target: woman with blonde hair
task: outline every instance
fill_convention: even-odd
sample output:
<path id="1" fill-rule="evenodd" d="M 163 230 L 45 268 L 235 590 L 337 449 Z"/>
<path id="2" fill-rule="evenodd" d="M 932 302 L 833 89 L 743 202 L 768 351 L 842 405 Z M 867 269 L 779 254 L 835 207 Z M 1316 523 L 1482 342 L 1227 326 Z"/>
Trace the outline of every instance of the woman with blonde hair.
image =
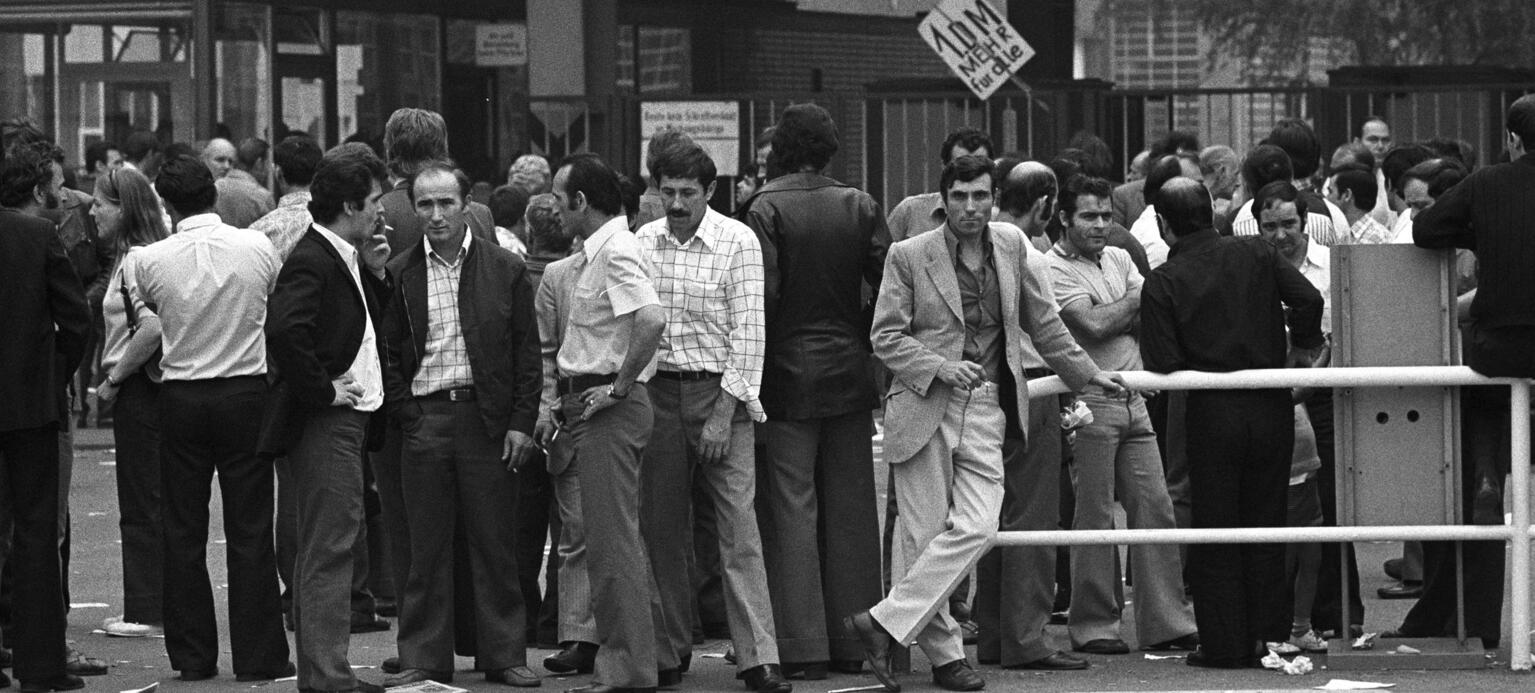
<path id="1" fill-rule="evenodd" d="M 117 259 L 103 303 L 105 334 L 101 367 L 107 378 L 97 389 L 98 399 L 117 402 L 113 426 L 117 453 L 116 475 L 120 513 L 125 610 L 121 616 L 108 618 L 102 626 L 110 636 L 142 637 L 160 634 L 163 621 L 160 451 L 158 414 L 160 326 L 158 317 L 143 303 L 134 286 L 136 250 L 167 237 L 158 199 L 144 175 L 133 169 L 118 169 L 97 177 L 91 213 L 104 240 L 114 245 Z"/>

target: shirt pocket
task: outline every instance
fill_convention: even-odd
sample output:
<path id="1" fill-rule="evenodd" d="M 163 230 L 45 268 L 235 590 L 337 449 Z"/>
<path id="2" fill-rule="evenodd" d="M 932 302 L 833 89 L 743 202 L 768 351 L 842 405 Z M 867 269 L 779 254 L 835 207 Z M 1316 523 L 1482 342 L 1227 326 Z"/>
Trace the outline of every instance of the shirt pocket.
<path id="1" fill-rule="evenodd" d="M 592 286 L 578 283 L 574 288 L 570 322 L 577 325 L 591 326 L 603 323 L 612 315 L 611 303 L 602 286 Z"/>

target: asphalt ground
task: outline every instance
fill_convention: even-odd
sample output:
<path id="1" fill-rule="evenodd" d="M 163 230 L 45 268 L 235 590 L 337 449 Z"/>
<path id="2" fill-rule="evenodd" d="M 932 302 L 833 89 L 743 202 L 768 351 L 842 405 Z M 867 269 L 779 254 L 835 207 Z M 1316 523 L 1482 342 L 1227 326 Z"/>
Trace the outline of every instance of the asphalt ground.
<path id="1" fill-rule="evenodd" d="M 231 673 L 228 651 L 228 629 L 226 606 L 219 598 L 221 645 L 220 677 L 192 684 L 175 680 L 160 638 L 131 639 L 107 637 L 99 630 L 103 619 L 121 613 L 120 549 L 115 498 L 114 455 L 110 431 L 87 428 L 77 432 L 72 502 L 74 547 L 71 565 L 72 603 L 68 634 L 82 651 L 111 663 L 109 675 L 87 678 L 87 691 L 131 691 L 158 683 L 166 692 L 248 692 L 252 689 L 294 690 L 293 680 L 254 684 L 236 682 Z M 1092 668 L 1077 672 L 1006 671 L 996 667 L 979 667 L 990 691 L 1283 691 L 1312 689 L 1334 678 L 1392 683 L 1395 691 L 1528 691 L 1535 680 L 1508 670 L 1506 650 L 1489 659 L 1485 668 L 1463 671 L 1408 670 L 1327 672 L 1324 655 L 1317 657 L 1318 669 L 1309 675 L 1287 676 L 1264 670 L 1218 671 L 1190 668 L 1178 659 L 1148 660 L 1141 651 L 1119 656 L 1087 656 Z M 1367 631 L 1381 631 L 1396 627 L 1412 602 L 1375 600 L 1375 588 L 1391 584 L 1382 572 L 1382 561 L 1397 554 L 1396 544 L 1358 545 L 1357 550 L 1366 598 Z M 732 667 L 721 658 L 728 641 L 712 640 L 696 648 L 691 671 L 676 691 L 741 691 Z M 393 631 L 352 636 L 350 658 L 362 679 L 378 683 L 384 675 L 376 668 L 395 651 Z M 210 531 L 209 568 L 217 597 L 227 590 L 220 511 L 214 507 Z M 821 693 L 878 684 L 870 674 L 832 677 L 822 681 L 794 681 L 796 692 Z M 900 676 L 905 691 L 936 691 L 919 650 L 913 650 L 912 672 Z M 475 691 L 508 690 L 470 671 L 472 661 L 461 658 L 454 686 Z M 587 676 L 557 678 L 549 674 L 542 690 L 562 690 L 588 684 Z M 1126 634 L 1133 647 L 1134 594 L 1127 588 Z M 540 661 L 553 651 L 533 649 L 528 654 L 530 667 L 544 675 Z M 1048 627 L 1058 647 L 1067 645 L 1064 626 Z M 876 474 L 882 499 L 887 472 L 879 461 Z"/>

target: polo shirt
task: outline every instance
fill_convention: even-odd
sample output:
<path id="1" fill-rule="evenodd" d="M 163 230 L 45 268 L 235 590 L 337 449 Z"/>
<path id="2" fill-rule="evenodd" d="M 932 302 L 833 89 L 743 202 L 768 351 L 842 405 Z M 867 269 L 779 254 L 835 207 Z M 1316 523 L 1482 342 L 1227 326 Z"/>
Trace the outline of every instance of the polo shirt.
<path id="1" fill-rule="evenodd" d="M 1111 246 L 1106 246 L 1096 259 L 1079 253 L 1063 240 L 1054 245 L 1045 258 L 1049 264 L 1051 285 L 1056 301 L 1063 309 L 1075 303 L 1085 301 L 1094 306 L 1112 303 L 1141 290 L 1143 279 L 1126 250 Z M 1131 331 L 1099 340 L 1082 333 L 1067 325 L 1078 343 L 1093 359 L 1100 369 L 1111 371 L 1140 370 L 1142 365 L 1138 341 Z"/>

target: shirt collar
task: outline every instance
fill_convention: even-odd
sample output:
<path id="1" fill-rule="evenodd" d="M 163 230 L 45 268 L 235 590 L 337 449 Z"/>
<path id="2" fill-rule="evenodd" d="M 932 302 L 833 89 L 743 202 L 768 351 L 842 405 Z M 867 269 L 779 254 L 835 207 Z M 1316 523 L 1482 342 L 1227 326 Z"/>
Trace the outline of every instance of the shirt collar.
<path id="1" fill-rule="evenodd" d="M 1306 255 L 1303 261 L 1303 265 L 1308 265 L 1313 268 L 1321 270 L 1325 270 L 1329 268 L 1330 252 L 1328 248 L 1316 242 L 1315 239 L 1311 239 L 1308 244 Z"/>
<path id="2" fill-rule="evenodd" d="M 466 226 L 464 236 L 459 253 L 453 263 L 449 263 L 437 253 L 432 246 L 429 238 L 423 236 L 422 242 L 428 259 L 433 259 L 445 266 L 450 267 L 455 267 L 462 263 L 470 250 L 473 234 Z"/>
<path id="3" fill-rule="evenodd" d="M 621 230 L 627 233 L 628 227 L 627 218 L 623 215 L 618 215 L 606 222 L 590 237 L 585 240 L 582 247 L 583 254 L 589 263 L 598 252 L 614 234 Z"/>
<path id="4" fill-rule="evenodd" d="M 958 252 L 958 244 L 959 240 L 946 222 L 941 228 L 947 249 L 952 260 L 957 262 L 959 257 Z M 990 231 L 990 223 L 983 230 L 981 238 L 983 255 L 988 261 L 992 256 L 992 243 Z"/>
<path id="5" fill-rule="evenodd" d="M 929 218 L 935 221 L 941 222 L 946 220 L 947 216 L 947 212 L 942 193 L 929 193 L 934 197 L 929 208 Z"/>
<path id="6" fill-rule="evenodd" d="M 661 234 L 678 248 L 686 248 L 695 240 L 699 241 L 708 249 L 712 250 L 716 248 L 719 235 L 719 218 L 723 216 L 711 208 L 706 208 L 705 214 L 694 234 L 689 239 L 687 243 L 678 242 L 665 223 L 665 217 L 661 219 L 662 227 Z"/>
<path id="7" fill-rule="evenodd" d="M 350 263 L 355 256 L 357 251 L 353 245 L 342 238 L 319 223 L 312 223 L 313 228 L 333 246 L 345 261 Z"/>
<path id="8" fill-rule="evenodd" d="M 183 218 L 180 223 L 175 226 L 178 233 L 184 233 L 221 226 L 223 222 L 218 214 L 209 212 L 190 216 Z"/>
<path id="9" fill-rule="evenodd" d="M 306 205 L 312 199 L 311 192 L 307 191 L 301 191 L 289 193 L 282 196 L 278 203 L 278 207 L 290 207 L 302 205 Z"/>
<path id="10" fill-rule="evenodd" d="M 1079 252 L 1072 246 L 1068 244 L 1063 233 L 1062 238 L 1053 245 L 1051 249 L 1054 253 L 1063 258 L 1070 260 L 1077 260 L 1097 263 L 1097 260 L 1089 257 Z"/>

